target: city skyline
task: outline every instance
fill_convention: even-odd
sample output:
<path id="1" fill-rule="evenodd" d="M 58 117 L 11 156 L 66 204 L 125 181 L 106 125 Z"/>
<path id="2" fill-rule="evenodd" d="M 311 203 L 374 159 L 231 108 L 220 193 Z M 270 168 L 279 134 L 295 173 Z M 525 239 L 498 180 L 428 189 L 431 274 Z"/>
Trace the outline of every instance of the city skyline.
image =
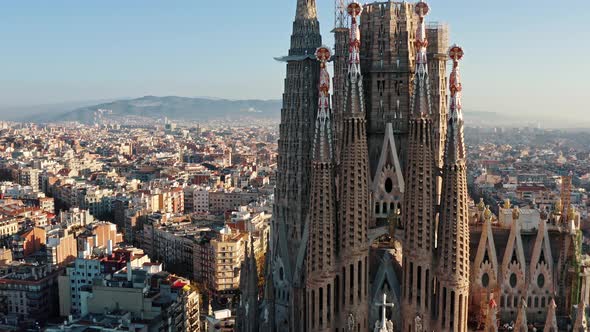
<path id="1" fill-rule="evenodd" d="M 54 0 L 31 8 L 16 2 L 0 14 L 6 68 L 0 76 L 0 331 L 85 331 L 388 332 L 590 331 L 590 119 L 583 112 L 585 65 L 578 60 L 590 47 L 578 41 L 588 4 L 571 3 L 479 3 L 456 0 L 360 2 L 353 0 L 270 0 L 217 2 L 138 0 L 80 3 L 73 0 Z"/>
<path id="2" fill-rule="evenodd" d="M 5 27 L 0 34 L 6 46 L 3 56 L 7 64 L 0 82 L 0 107 L 23 106 L 150 95 L 206 96 L 235 99 L 280 99 L 283 86 L 284 66 L 274 61 L 272 57 L 284 55 L 288 49 L 287 38 L 295 9 L 293 1 L 260 0 L 255 6 L 241 2 L 209 3 L 203 8 L 195 2 L 181 1 L 172 7 L 161 1 L 142 2 L 130 1 L 123 5 L 108 1 L 81 5 L 71 1 L 61 0 L 33 7 L 11 2 L 0 15 Z M 583 14 L 589 5 L 576 0 L 566 6 L 528 1 L 513 3 L 473 3 L 461 0 L 448 3 L 433 1 L 434 13 L 429 21 L 453 22 L 451 29 L 452 41 L 460 43 L 469 56 L 463 66 L 470 69 L 463 78 L 470 88 L 466 102 L 469 110 L 506 113 L 554 115 L 557 110 L 567 119 L 583 114 L 583 77 L 590 73 L 589 67 L 576 61 L 577 56 L 588 51 L 588 45 L 576 42 L 576 31 L 582 34 L 589 29 L 583 24 Z M 332 45 L 333 1 L 317 1 L 323 44 Z M 498 29 L 499 17 L 506 28 Z"/>

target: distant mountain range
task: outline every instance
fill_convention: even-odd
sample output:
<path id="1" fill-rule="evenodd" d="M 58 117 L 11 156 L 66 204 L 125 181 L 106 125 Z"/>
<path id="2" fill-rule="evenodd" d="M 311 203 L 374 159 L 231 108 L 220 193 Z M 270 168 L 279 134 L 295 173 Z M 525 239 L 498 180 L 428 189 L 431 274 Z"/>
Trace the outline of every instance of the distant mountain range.
<path id="1" fill-rule="evenodd" d="M 49 113 L 28 118 L 27 121 L 42 122 L 75 121 L 83 123 L 93 123 L 98 111 L 110 117 L 118 117 L 131 116 L 155 119 L 161 119 L 165 117 L 175 120 L 188 120 L 205 121 L 219 119 L 235 119 L 246 116 L 251 118 L 270 119 L 280 119 L 281 100 L 236 100 L 205 98 L 195 98 L 171 96 L 162 97 L 150 96 L 145 96 L 140 98 L 119 100 L 88 106 L 81 107 L 64 113 Z"/>
<path id="2" fill-rule="evenodd" d="M 126 118 L 133 118 L 138 122 L 162 119 L 196 121 L 254 119 L 280 120 L 281 100 L 237 100 L 206 97 L 197 97 L 193 98 L 172 96 L 159 97 L 155 96 L 145 96 L 140 98 L 132 99 L 105 100 L 64 103 L 47 105 L 11 107 L 0 107 L 0 120 L 6 120 L 44 123 L 48 122 L 75 121 L 90 124 L 94 123 L 97 116 L 117 122 Z M 547 115 L 537 114 L 533 117 L 522 114 L 511 114 L 471 110 L 465 109 L 464 114 L 466 125 L 487 127 L 491 126 L 500 127 L 531 126 L 535 127 L 539 125 L 544 128 L 590 128 L 590 121 L 579 119 L 575 121 L 569 120 L 562 117 L 555 118 Z"/>

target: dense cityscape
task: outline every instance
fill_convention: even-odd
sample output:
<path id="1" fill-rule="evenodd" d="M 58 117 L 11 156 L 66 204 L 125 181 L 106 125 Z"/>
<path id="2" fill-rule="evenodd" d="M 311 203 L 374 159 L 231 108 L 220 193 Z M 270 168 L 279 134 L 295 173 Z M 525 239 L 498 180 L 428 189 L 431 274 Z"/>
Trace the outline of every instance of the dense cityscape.
<path id="1" fill-rule="evenodd" d="M 426 21 L 433 8 L 428 3 L 335 1 L 334 46 L 323 46 L 315 0 L 297 0 L 289 53 L 274 60 L 286 63 L 286 75 L 280 120 L 247 104 L 235 102 L 231 107 L 243 108 L 237 117 L 224 109 L 223 117 L 201 121 L 136 110 L 162 102 L 147 96 L 129 105 L 116 102 L 83 108 L 84 113 L 53 121 L 0 121 L 0 331 L 135 331 L 351 332 L 588 331 L 590 292 L 590 200 L 590 129 L 548 129 L 515 123 L 510 126 L 476 122 L 462 104 L 463 47 L 450 43 L 449 25 Z M 138 109 L 125 115 L 114 107 Z"/>

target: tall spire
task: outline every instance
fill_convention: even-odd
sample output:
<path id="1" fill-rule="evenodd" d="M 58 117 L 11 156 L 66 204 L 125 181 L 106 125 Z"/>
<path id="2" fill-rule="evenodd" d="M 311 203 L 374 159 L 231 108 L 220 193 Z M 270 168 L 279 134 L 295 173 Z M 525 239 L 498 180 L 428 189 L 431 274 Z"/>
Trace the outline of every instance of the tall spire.
<path id="1" fill-rule="evenodd" d="M 250 233 L 249 241 L 244 242 L 244 247 L 245 257 L 241 264 L 240 273 L 240 291 L 241 293 L 239 306 L 237 312 L 237 317 L 236 322 L 239 331 L 250 332 L 258 332 L 259 328 L 258 321 L 259 321 L 258 284 L 258 277 L 255 253 L 253 244 L 254 240 Z M 248 251 L 248 242 L 250 243 L 250 251 Z"/>
<path id="2" fill-rule="evenodd" d="M 342 214 L 342 222 L 340 243 L 343 250 L 352 249 L 366 245 L 368 215 L 364 208 L 368 209 L 368 183 L 367 162 L 368 162 L 364 111 L 362 77 L 360 67 L 360 34 L 357 19 L 363 9 L 358 2 L 351 2 L 347 9 L 351 19 L 351 24 L 349 42 L 349 52 L 348 73 L 346 85 L 346 92 L 341 163 L 342 173 L 340 186 L 342 210 L 348 212 Z M 350 212 L 354 212 L 359 217 L 352 217 Z M 359 205 L 363 205 L 363 209 L 359 210 Z"/>
<path id="3" fill-rule="evenodd" d="M 420 18 L 416 33 L 416 65 L 413 94 L 410 101 L 409 130 L 407 149 L 408 155 L 404 177 L 406 183 L 402 209 L 402 216 L 404 232 L 403 293 L 402 310 L 403 330 L 414 330 L 415 322 L 420 321 L 424 330 L 437 330 L 431 314 L 431 308 L 436 308 L 433 287 L 435 272 L 434 258 L 435 248 L 437 191 L 436 187 L 438 171 L 433 119 L 430 105 L 428 71 L 426 54 L 427 46 L 424 18 L 429 13 L 429 6 L 422 1 L 415 5 L 416 15 Z M 444 298 L 450 300 L 450 294 Z"/>
<path id="4" fill-rule="evenodd" d="M 429 13 L 430 9 L 427 3 L 423 1 L 421 1 L 416 4 L 415 10 L 419 20 L 417 29 L 415 42 L 416 48 L 414 90 L 410 103 L 411 116 L 430 116 L 432 109 L 430 97 L 430 91 L 428 73 L 427 51 L 428 41 L 426 35 L 425 23 L 424 18 Z"/>
<path id="5" fill-rule="evenodd" d="M 343 288 L 340 307 L 340 312 L 347 316 L 342 318 L 337 328 L 346 328 L 347 323 L 356 330 L 368 331 L 368 325 L 366 319 L 368 315 L 368 256 L 369 188 L 368 157 L 363 85 L 360 67 L 360 34 L 357 20 L 362 10 L 361 4 L 353 2 L 347 6 L 347 11 L 351 19 L 351 25 L 349 39 L 349 58 L 343 118 L 343 127 L 339 171 L 339 212 L 339 256 L 342 269 L 340 276 Z"/>
<path id="6" fill-rule="evenodd" d="M 451 299 L 448 303 L 439 297 L 441 311 L 439 317 L 440 331 L 467 331 L 467 300 L 469 296 L 469 238 L 470 234 L 469 227 L 467 180 L 466 167 L 462 130 L 462 119 L 460 113 L 460 94 L 461 84 L 458 77 L 458 62 L 462 56 L 463 52 L 459 46 L 453 46 L 448 53 L 453 60 L 454 68 L 450 76 L 449 82 L 451 93 L 451 115 L 447 129 L 447 135 L 445 155 L 442 172 L 442 187 L 438 237 L 438 255 L 437 276 L 440 281 L 440 292 L 451 294 Z"/>
<path id="7" fill-rule="evenodd" d="M 267 302 L 272 312 L 268 314 L 271 330 L 289 330 L 294 331 L 303 330 L 303 310 L 298 309 L 305 307 L 303 283 L 305 268 L 302 261 L 306 251 L 306 239 L 310 192 L 312 149 L 314 137 L 314 126 L 317 114 L 318 86 L 320 71 L 319 64 L 314 55 L 317 48 L 321 46 L 320 26 L 317 16 L 315 0 L 298 0 L 288 55 L 276 60 L 287 62 L 284 84 L 283 105 L 281 112 L 280 135 L 278 143 L 277 176 L 271 228 L 271 267 L 267 270 L 273 272 L 274 294 L 267 293 L 271 298 Z"/>
<path id="8" fill-rule="evenodd" d="M 298 20 L 312 19 L 316 19 L 317 17 L 317 13 L 316 4 L 315 0 L 297 0 L 297 6 L 295 19 Z"/>
<path id="9" fill-rule="evenodd" d="M 453 162 L 458 160 L 462 160 L 466 158 L 465 151 L 465 147 L 463 135 L 463 123 L 462 104 L 461 100 L 462 94 L 462 87 L 459 69 L 459 62 L 462 58 L 464 53 L 461 47 L 455 44 L 449 49 L 449 56 L 453 62 L 453 68 L 449 79 L 449 83 L 451 95 L 450 102 L 450 115 L 447 130 L 447 142 L 445 154 L 445 158 L 448 158 L 447 162 Z"/>
<path id="10" fill-rule="evenodd" d="M 338 314 L 332 302 L 329 298 L 334 285 L 334 281 L 336 266 L 335 232 L 336 228 L 336 204 L 333 159 L 331 112 L 330 105 L 330 78 L 326 65 L 331 55 L 329 48 L 322 46 L 315 53 L 320 66 L 318 108 L 318 113 L 316 118 L 315 133 L 312 162 L 308 228 L 308 238 L 306 266 L 306 298 L 305 308 L 307 317 L 305 321 L 307 331 L 323 331 L 334 330 L 335 321 L 333 317 Z"/>

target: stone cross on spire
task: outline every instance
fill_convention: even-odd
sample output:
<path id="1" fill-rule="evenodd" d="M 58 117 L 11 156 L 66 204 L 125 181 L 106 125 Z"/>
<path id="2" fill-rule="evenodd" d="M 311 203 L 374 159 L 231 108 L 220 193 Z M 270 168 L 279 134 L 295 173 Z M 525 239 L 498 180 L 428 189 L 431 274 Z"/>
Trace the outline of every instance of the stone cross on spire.
<path id="1" fill-rule="evenodd" d="M 386 317 L 386 308 L 389 307 L 394 307 L 394 303 L 387 303 L 387 296 L 384 292 L 383 297 L 383 302 L 376 303 L 373 305 L 381 307 L 381 321 L 377 321 L 375 325 L 374 332 L 393 332 L 393 323 L 389 320 Z"/>

